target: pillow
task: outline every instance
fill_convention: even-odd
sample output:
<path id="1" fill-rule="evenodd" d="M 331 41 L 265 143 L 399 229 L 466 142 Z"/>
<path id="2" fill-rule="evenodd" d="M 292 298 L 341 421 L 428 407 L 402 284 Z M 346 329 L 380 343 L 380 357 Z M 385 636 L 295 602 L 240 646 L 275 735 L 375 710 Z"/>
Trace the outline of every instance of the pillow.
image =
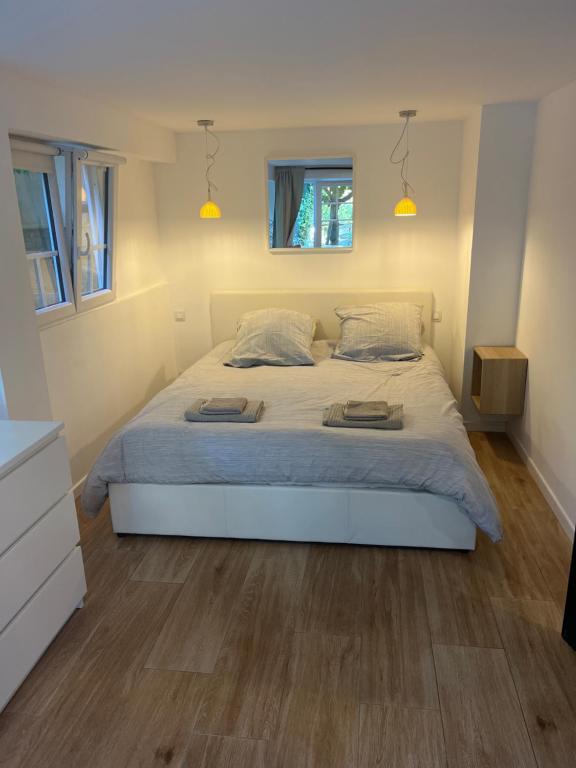
<path id="1" fill-rule="evenodd" d="M 291 310 L 271 308 L 249 312 L 243 315 L 240 321 L 234 346 L 224 364 L 230 366 L 240 368 L 263 365 L 289 366 L 314 365 L 314 360 L 310 351 L 315 331 L 315 322 L 310 316 Z"/>
<path id="2" fill-rule="evenodd" d="M 382 360 L 409 360 L 418 359 L 422 354 L 421 336 L 422 330 L 422 306 L 410 303 L 392 302 L 343 307 L 336 308 L 335 312 L 341 322 L 341 337 L 333 354 L 333 358 L 366 362 Z"/>

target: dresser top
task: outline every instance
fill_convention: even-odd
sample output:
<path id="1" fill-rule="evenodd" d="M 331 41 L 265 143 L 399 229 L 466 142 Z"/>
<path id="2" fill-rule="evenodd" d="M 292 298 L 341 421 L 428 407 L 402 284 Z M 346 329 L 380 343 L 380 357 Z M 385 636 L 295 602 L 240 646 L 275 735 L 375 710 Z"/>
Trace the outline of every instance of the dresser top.
<path id="1" fill-rule="evenodd" d="M 0 420 L 0 478 L 6 475 L 57 437 L 63 426 L 63 422 L 45 421 L 32 421 Z"/>

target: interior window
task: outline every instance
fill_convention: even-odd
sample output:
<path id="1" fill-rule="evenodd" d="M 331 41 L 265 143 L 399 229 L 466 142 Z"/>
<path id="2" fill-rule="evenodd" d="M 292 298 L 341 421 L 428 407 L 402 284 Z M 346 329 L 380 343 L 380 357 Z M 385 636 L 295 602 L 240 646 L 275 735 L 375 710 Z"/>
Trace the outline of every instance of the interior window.
<path id="1" fill-rule="evenodd" d="M 325 249 L 352 248 L 354 217 L 353 170 L 351 157 L 317 160 L 271 161 L 268 167 L 268 239 L 271 248 L 306 248 Z"/>

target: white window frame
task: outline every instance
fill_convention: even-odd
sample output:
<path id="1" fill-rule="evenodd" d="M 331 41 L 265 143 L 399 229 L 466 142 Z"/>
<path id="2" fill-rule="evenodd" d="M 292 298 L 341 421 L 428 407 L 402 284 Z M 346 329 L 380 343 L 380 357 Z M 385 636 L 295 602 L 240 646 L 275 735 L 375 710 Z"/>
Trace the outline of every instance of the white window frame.
<path id="1" fill-rule="evenodd" d="M 114 301 L 116 296 L 115 239 L 117 204 L 118 166 L 127 161 L 119 156 L 102 153 L 74 145 L 61 145 L 11 137 L 13 168 L 48 173 L 51 203 L 58 246 L 59 262 L 66 301 L 48 307 L 35 310 L 40 326 L 49 325 L 83 312 Z M 76 240 L 81 230 L 82 200 L 82 163 L 103 166 L 108 169 L 107 232 L 107 254 L 106 285 L 104 289 L 82 296 L 81 289 L 81 271 L 79 267 L 80 252 L 83 245 Z M 64 156 L 66 164 L 65 180 L 66 222 L 63 217 L 54 159 L 57 156 Z"/>
<path id="2" fill-rule="evenodd" d="M 50 195 L 50 203 L 55 237 L 57 245 L 57 254 L 64 295 L 64 301 L 56 304 L 35 310 L 40 325 L 46 325 L 74 315 L 76 310 L 71 274 L 68 244 L 64 226 L 54 159 L 57 151 L 43 153 L 26 151 L 19 149 L 15 149 L 12 154 L 13 158 L 13 168 L 47 175 Z M 28 260 L 38 258 L 34 253 L 25 253 Z M 43 251 L 42 258 L 47 258 Z"/>
<path id="3" fill-rule="evenodd" d="M 316 254 L 353 253 L 357 247 L 356 217 L 358 204 L 357 181 L 357 158 L 354 153 L 348 152 L 326 155 L 304 154 L 300 152 L 267 155 L 264 160 L 265 182 L 266 186 L 264 192 L 267 203 L 267 213 L 263 230 L 264 240 L 264 246 L 271 254 Z M 284 248 L 271 245 L 270 229 L 271 225 L 270 216 L 271 192 L 274 188 L 273 169 L 283 165 L 306 165 L 305 181 L 310 181 L 320 177 L 326 182 L 341 180 L 351 181 L 354 197 L 354 205 L 352 237 L 352 244 L 348 246 L 327 246 L 302 248 L 288 247 Z M 340 165 L 342 159 L 350 162 L 345 165 L 341 163 L 341 168 L 332 168 L 322 167 L 334 164 Z"/>
<path id="4" fill-rule="evenodd" d="M 82 151 L 72 153 L 72 172 L 74 195 L 74 218 L 71 223 L 73 260 L 74 290 L 76 301 L 76 308 L 78 312 L 83 312 L 113 301 L 116 295 L 115 248 L 115 228 L 117 208 L 117 164 L 110 163 L 111 157 L 98 153 Z M 108 172 L 107 195 L 107 232 L 106 255 L 107 262 L 106 273 L 106 283 L 105 288 L 82 296 L 80 258 L 85 245 L 80 241 L 81 235 L 82 205 L 82 165 L 93 165 L 107 168 Z"/>

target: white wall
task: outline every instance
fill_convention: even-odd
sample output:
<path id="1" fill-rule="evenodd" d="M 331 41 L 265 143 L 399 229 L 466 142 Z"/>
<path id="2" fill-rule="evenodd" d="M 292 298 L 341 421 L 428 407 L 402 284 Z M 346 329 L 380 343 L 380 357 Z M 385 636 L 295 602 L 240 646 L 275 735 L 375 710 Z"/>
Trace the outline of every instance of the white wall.
<path id="1" fill-rule="evenodd" d="M 463 379 L 463 371 L 465 355 L 470 276 L 476 196 L 481 119 L 481 109 L 477 108 L 463 123 L 459 200 L 457 256 L 455 275 L 455 292 L 452 331 L 452 359 L 451 382 L 453 390 L 458 400 L 462 401 Z"/>
<path id="2" fill-rule="evenodd" d="M 14 418 L 49 419 L 51 415 L 37 323 L 24 250 L 24 246 L 13 176 L 11 155 L 5 118 L 0 102 L 0 369 L 4 386 L 5 404 L 2 408 L 2 414 Z"/>
<path id="3" fill-rule="evenodd" d="M 470 397 L 470 386 L 473 352 L 473 347 L 479 345 L 514 345 L 515 341 L 533 146 L 536 105 L 533 101 L 489 105 L 482 107 L 473 225 L 461 411 L 469 428 L 492 429 L 505 429 L 505 421 L 500 418 L 480 417 Z"/>
<path id="4" fill-rule="evenodd" d="M 174 139 L 171 132 L 108 108 L 28 80 L 0 73 L 0 231 L 1 278 L 0 283 L 0 366 L 5 387 L 9 415 L 13 418 L 56 418 L 64 420 L 74 480 L 78 483 L 110 434 L 175 375 L 175 355 L 169 296 L 159 246 L 152 164 L 135 156 L 167 161 L 173 159 Z M 128 163 L 120 168 L 116 252 L 117 274 L 117 300 L 112 303 L 40 330 L 34 313 L 14 185 L 8 140 L 8 132 L 90 143 L 128 153 Z"/>
<path id="5" fill-rule="evenodd" d="M 13 133 L 19 133 L 40 138 L 70 140 L 133 154 L 151 160 L 169 162 L 174 159 L 175 145 L 173 132 L 165 128 L 89 99 L 76 91 L 60 89 L 0 69 L 0 103 L 7 130 Z"/>
<path id="6" fill-rule="evenodd" d="M 322 128 L 221 133 L 222 147 L 213 175 L 219 191 L 214 195 L 224 211 L 221 221 L 199 220 L 198 210 L 205 197 L 203 137 L 200 133 L 179 135 L 177 164 L 156 166 L 157 197 L 162 247 L 171 289 L 174 309 L 185 309 L 188 321 L 177 325 L 178 364 L 182 370 L 210 347 L 208 304 L 210 291 L 222 289 L 262 289 L 419 288 L 432 289 L 445 319 L 434 328 L 436 348 L 446 368 L 450 371 L 457 230 L 461 132 L 461 122 L 426 123 L 416 121 L 411 128 L 411 152 L 410 177 L 415 189 L 420 214 L 413 219 L 396 219 L 391 212 L 401 192 L 397 167 L 390 166 L 388 156 L 399 135 L 400 124 L 353 128 Z M 270 253 L 266 242 L 266 158 L 354 155 L 356 176 L 355 203 L 355 245 L 353 253 Z"/>
<path id="7" fill-rule="evenodd" d="M 74 483 L 81 480 L 106 442 L 118 428 L 176 375 L 174 338 L 168 290 L 161 263 L 154 194 L 152 164 L 131 157 L 125 166 L 120 166 L 117 223 L 116 256 L 117 300 L 113 303 L 73 317 L 61 323 L 41 329 L 41 340 L 53 416 L 64 421 Z"/>
<path id="8" fill-rule="evenodd" d="M 511 425 L 511 432 L 567 531 L 573 533 L 576 520 L 576 366 L 574 332 L 576 305 L 574 298 L 576 280 L 576 82 L 544 98 L 539 104 L 517 337 L 517 345 L 529 357 L 527 401 L 524 416 Z"/>

